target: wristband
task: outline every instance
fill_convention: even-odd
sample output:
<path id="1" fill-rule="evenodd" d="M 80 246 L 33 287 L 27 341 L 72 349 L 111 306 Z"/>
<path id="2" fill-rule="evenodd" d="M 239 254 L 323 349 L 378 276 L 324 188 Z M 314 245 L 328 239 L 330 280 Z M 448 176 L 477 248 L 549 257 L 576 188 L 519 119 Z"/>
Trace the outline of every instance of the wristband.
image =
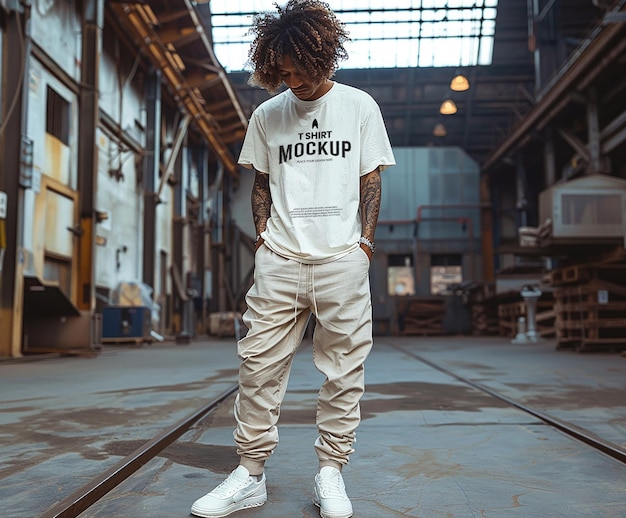
<path id="1" fill-rule="evenodd" d="M 359 239 L 359 243 L 365 244 L 370 250 L 373 255 L 374 253 L 376 248 L 374 243 L 362 235 Z"/>

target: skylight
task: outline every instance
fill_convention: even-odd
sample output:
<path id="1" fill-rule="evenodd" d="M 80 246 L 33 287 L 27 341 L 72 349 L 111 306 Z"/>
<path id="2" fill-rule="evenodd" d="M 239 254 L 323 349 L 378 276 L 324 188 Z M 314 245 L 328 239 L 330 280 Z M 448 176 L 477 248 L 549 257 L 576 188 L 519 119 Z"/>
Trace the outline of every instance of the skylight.
<path id="1" fill-rule="evenodd" d="M 492 58 L 498 0 L 326 0 L 339 18 L 345 24 L 352 40 L 345 45 L 350 57 L 339 65 L 343 69 L 410 67 L 442 67 L 490 65 Z M 253 14 L 274 9 L 274 0 L 211 0 L 214 48 L 217 58 L 227 71 L 244 70 L 251 37 L 247 34 Z M 279 1 L 282 6 L 286 0 Z"/>

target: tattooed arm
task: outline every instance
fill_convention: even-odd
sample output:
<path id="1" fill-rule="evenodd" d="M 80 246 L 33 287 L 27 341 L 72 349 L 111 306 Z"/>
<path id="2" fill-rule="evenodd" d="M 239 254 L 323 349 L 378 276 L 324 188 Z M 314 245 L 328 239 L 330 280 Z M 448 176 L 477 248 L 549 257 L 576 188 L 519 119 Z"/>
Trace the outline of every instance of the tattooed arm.
<path id="1" fill-rule="evenodd" d="M 373 171 L 360 177 L 360 215 L 362 227 L 361 235 L 373 243 L 379 213 L 381 197 L 381 187 L 380 168 L 377 168 Z M 371 260 L 372 253 L 368 246 L 361 244 L 361 248 L 365 251 Z"/>
<path id="2" fill-rule="evenodd" d="M 270 192 L 269 181 L 269 175 L 255 170 L 255 177 L 251 197 L 252 211 L 257 237 L 265 230 L 268 218 L 269 220 L 272 201 Z M 255 248 L 255 252 L 263 242 L 262 238 L 257 241 Z"/>

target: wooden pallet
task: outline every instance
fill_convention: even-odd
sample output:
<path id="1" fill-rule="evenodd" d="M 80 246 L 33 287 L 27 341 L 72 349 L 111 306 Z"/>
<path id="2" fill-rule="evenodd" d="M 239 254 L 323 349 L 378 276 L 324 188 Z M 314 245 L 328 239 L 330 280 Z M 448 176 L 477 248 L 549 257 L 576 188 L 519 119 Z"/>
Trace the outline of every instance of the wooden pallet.
<path id="1" fill-rule="evenodd" d="M 499 335 L 500 331 L 500 324 L 498 314 L 498 306 L 493 304 L 474 303 L 471 307 L 472 333 L 477 336 L 488 336 Z"/>
<path id="2" fill-rule="evenodd" d="M 594 301 L 619 302 L 626 301 L 626 284 L 617 283 L 594 279 L 585 283 L 572 286 L 555 287 L 553 290 L 555 300 L 565 303 L 572 302 L 588 302 L 593 303 Z"/>
<path id="3" fill-rule="evenodd" d="M 600 266 L 576 265 L 557 269 L 550 272 L 549 279 L 552 286 L 560 286 L 576 284 L 581 284 L 594 279 L 612 282 L 617 282 L 626 277 L 626 264 L 612 264 Z"/>
<path id="4" fill-rule="evenodd" d="M 495 290 L 495 285 L 492 281 L 491 283 L 478 283 L 468 289 L 467 295 L 469 304 L 480 303 L 488 303 L 492 302 L 496 295 Z"/>
<path id="5" fill-rule="evenodd" d="M 549 283 L 553 286 L 558 286 L 583 284 L 591 280 L 601 280 L 609 282 L 623 283 L 626 276 L 626 250 L 622 248 L 618 248 L 611 253 L 606 254 L 602 257 L 583 263 L 564 265 L 551 271 L 547 276 Z"/>
<path id="6" fill-rule="evenodd" d="M 578 337 L 569 335 L 563 337 L 557 334 L 557 349 L 572 349 L 580 353 L 589 352 L 626 352 L 626 328 L 619 328 L 620 337 L 608 338 L 604 338 L 586 337 L 583 329 Z"/>
<path id="7" fill-rule="evenodd" d="M 601 350 L 616 351 L 626 350 L 626 286 L 624 285 L 597 279 L 593 279 L 585 283 L 568 286 L 554 287 L 557 336 L 557 348 L 572 348 L 580 352 Z"/>
<path id="8" fill-rule="evenodd" d="M 470 309 L 472 329 L 472 334 L 479 336 L 483 335 L 490 336 L 498 336 L 500 333 L 500 321 L 498 312 L 501 305 L 520 301 L 520 295 L 519 291 L 513 291 L 502 293 L 495 293 L 495 285 L 492 283 L 482 283 L 477 285 L 468 292 L 468 305 Z"/>
<path id="9" fill-rule="evenodd" d="M 425 336 L 440 335 L 444 334 L 443 324 L 443 320 L 445 312 L 445 300 L 442 298 L 428 298 L 398 297 L 396 300 L 396 318 L 398 329 L 398 334 L 405 335 L 420 335 Z"/>
<path id="10" fill-rule="evenodd" d="M 499 332 L 500 336 L 504 336 L 512 338 L 516 336 L 519 317 L 527 317 L 527 307 L 524 301 L 505 304 L 501 304 L 498 308 Z M 556 336 L 556 313 L 554 307 L 554 301 L 550 300 L 538 300 L 537 304 L 536 325 L 536 330 L 538 335 L 544 338 L 551 338 Z"/>

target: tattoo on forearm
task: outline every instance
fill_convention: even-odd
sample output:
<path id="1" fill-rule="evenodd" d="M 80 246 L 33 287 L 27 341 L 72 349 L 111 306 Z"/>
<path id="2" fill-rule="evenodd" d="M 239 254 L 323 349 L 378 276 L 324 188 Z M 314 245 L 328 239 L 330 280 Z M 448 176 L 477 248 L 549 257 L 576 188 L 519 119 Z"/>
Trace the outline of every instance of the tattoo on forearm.
<path id="1" fill-rule="evenodd" d="M 269 185 L 269 175 L 264 173 L 256 172 L 251 197 L 252 210 L 256 232 L 258 235 L 265 230 L 267 222 L 270 216 L 272 202 Z"/>
<path id="2" fill-rule="evenodd" d="M 373 241 L 380 208 L 381 194 L 381 184 L 380 171 L 378 168 L 374 171 L 361 177 L 360 182 L 360 215 L 362 227 L 362 235 Z"/>

